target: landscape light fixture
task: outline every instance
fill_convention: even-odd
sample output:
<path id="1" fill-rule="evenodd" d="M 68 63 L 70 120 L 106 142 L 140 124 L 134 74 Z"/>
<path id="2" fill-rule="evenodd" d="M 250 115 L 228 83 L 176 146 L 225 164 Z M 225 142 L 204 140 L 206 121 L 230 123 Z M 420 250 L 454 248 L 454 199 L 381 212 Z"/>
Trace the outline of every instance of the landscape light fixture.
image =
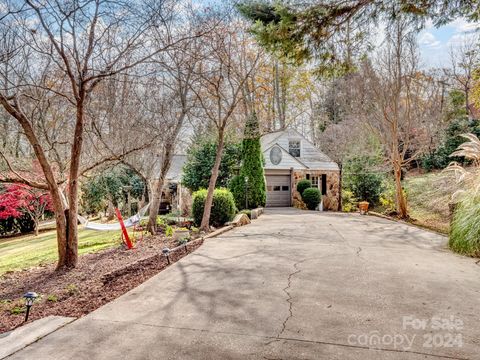
<path id="1" fill-rule="evenodd" d="M 29 315 L 30 309 L 33 304 L 35 300 L 38 296 L 37 293 L 33 292 L 28 292 L 22 297 L 24 297 L 27 309 L 26 312 L 25 321 L 23 322 L 27 322 Z"/>
<path id="2" fill-rule="evenodd" d="M 181 244 L 185 245 L 184 246 L 185 252 L 188 253 L 188 249 L 187 246 L 188 240 L 186 238 L 182 238 L 184 239 L 181 239 Z"/>
<path id="3" fill-rule="evenodd" d="M 162 253 L 167 259 L 168 264 L 170 265 L 170 257 L 169 259 L 170 249 L 168 248 L 164 248 L 163 250 L 162 248 Z"/>

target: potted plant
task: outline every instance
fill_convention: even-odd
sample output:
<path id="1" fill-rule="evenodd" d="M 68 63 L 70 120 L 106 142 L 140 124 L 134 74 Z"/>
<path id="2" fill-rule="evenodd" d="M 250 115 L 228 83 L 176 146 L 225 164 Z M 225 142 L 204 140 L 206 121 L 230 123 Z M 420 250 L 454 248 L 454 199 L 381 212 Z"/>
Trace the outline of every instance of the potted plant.
<path id="1" fill-rule="evenodd" d="M 364 215 L 368 213 L 369 204 L 370 203 L 366 201 L 362 201 L 357 205 L 359 206 L 360 214 Z"/>
<path id="2" fill-rule="evenodd" d="M 179 228 L 175 230 L 174 234 L 175 240 L 179 241 L 178 240 L 186 238 L 186 239 L 190 238 L 190 231 L 186 228 Z"/>

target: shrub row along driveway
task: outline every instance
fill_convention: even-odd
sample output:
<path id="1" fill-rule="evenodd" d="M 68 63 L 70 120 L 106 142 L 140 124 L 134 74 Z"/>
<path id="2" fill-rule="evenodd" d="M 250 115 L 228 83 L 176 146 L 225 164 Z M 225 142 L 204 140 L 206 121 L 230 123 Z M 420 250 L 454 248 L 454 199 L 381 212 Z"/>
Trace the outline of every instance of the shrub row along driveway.
<path id="1" fill-rule="evenodd" d="M 471 259 L 454 255 L 444 248 L 446 238 L 429 232 L 379 218 L 340 214 L 308 212 L 291 209 L 268 209 L 265 215 L 248 226 L 236 229 L 217 238 L 208 240 L 201 248 L 135 289 L 109 304 L 38 341 L 15 355 L 13 359 L 118 359 L 353 359 L 384 359 L 477 358 L 480 347 L 480 267 Z M 449 329 L 436 329 L 439 324 L 451 325 Z"/>

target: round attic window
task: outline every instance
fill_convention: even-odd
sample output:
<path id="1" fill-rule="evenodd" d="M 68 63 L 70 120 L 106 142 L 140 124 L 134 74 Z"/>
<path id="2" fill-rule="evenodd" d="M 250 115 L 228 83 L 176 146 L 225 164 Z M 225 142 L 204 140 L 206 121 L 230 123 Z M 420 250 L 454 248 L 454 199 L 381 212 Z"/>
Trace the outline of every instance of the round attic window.
<path id="1" fill-rule="evenodd" d="M 271 149 L 270 154 L 270 162 L 271 160 L 272 164 L 277 165 L 281 162 L 282 158 L 282 152 L 280 148 L 281 147 L 275 146 Z"/>

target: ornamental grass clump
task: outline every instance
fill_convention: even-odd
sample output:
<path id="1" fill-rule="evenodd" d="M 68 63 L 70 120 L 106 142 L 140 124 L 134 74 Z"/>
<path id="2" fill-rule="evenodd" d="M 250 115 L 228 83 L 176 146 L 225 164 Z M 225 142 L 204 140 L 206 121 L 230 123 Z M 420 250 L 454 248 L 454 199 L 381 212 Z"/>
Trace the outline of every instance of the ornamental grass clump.
<path id="1" fill-rule="evenodd" d="M 477 194 L 476 196 L 466 197 L 458 204 L 453 216 L 449 240 L 449 247 L 454 251 L 461 254 L 480 257 L 480 195 Z"/>
<path id="2" fill-rule="evenodd" d="M 460 189 L 455 192 L 452 196 L 452 201 L 455 205 L 455 208 L 451 223 L 449 243 L 449 247 L 454 251 L 465 255 L 476 256 L 480 256 L 480 185 L 480 173 L 479 169 L 480 161 L 480 141 L 476 135 L 472 134 L 461 135 L 468 140 L 459 146 L 451 156 L 457 156 L 464 157 L 468 160 L 472 161 L 472 166 L 468 171 L 457 163 L 452 163 L 445 169 L 455 173 Z"/>

